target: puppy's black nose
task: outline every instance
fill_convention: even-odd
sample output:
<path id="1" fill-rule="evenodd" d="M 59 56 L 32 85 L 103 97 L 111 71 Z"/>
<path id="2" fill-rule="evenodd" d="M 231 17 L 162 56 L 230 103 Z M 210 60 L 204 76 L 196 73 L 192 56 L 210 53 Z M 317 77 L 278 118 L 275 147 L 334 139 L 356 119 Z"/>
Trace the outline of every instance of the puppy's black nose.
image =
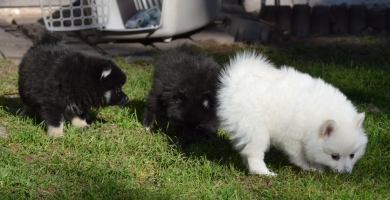
<path id="1" fill-rule="evenodd" d="M 125 104 L 129 101 L 129 97 L 128 96 L 124 96 L 126 97 L 123 97 L 120 103 L 120 105 L 124 105 Z"/>

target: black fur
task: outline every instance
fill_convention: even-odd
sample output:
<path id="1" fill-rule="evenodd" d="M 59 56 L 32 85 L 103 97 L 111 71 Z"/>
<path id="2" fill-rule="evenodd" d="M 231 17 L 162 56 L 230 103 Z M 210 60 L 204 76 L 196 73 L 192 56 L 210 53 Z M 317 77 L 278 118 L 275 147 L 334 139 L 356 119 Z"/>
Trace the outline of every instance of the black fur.
<path id="1" fill-rule="evenodd" d="M 196 47 L 187 45 L 183 45 L 176 48 L 171 49 L 165 52 L 155 65 L 152 87 L 147 98 L 146 107 L 143 117 L 143 125 L 147 130 L 151 127 L 158 112 L 164 112 L 170 123 L 174 124 L 179 130 L 186 133 L 217 132 L 219 127 L 219 122 L 216 116 L 216 101 L 215 97 L 220 67 L 213 59 L 206 56 Z"/>
<path id="2" fill-rule="evenodd" d="M 111 105 L 122 105 L 128 101 L 128 97 L 122 92 L 121 88 L 124 84 L 126 80 L 126 76 L 119 67 L 114 64 L 110 59 L 104 57 L 88 55 L 77 52 L 69 48 L 61 42 L 62 37 L 48 32 L 45 32 L 41 39 L 36 44 L 32 46 L 24 56 L 19 67 L 19 93 L 25 109 L 38 111 L 45 122 L 47 127 L 59 127 L 64 119 L 72 119 L 76 116 L 84 121 L 92 106 L 96 108 Z M 110 90 L 111 96 L 108 100 L 106 96 Z M 62 136 L 62 129 L 60 133 L 52 136 Z"/>

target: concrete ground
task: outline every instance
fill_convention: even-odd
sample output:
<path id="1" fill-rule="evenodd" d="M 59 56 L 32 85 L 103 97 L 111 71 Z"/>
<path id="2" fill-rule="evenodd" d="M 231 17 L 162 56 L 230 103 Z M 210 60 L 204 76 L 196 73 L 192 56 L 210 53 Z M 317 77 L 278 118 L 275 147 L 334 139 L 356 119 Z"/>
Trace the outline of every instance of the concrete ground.
<path id="1" fill-rule="evenodd" d="M 153 41 L 139 40 L 131 40 L 110 42 L 99 38 L 94 35 L 92 30 L 76 31 L 66 31 L 60 33 L 64 35 L 64 42 L 72 48 L 78 51 L 91 54 L 100 54 L 114 56 L 121 56 L 130 62 L 137 60 L 152 60 L 154 57 L 148 56 L 148 52 L 159 51 L 163 51 L 179 44 L 186 43 L 201 45 L 220 44 L 234 44 L 234 37 L 225 32 L 220 28 L 214 25 L 211 25 L 195 32 L 181 37 L 174 38 L 171 42 L 166 43 L 162 40 L 154 39 Z M 18 65 L 24 54 L 35 41 L 41 36 L 45 29 L 40 8 L 32 8 L 12 9 L 8 8 L 6 9 L 0 9 L 0 56 L 13 61 L 15 65 Z"/>

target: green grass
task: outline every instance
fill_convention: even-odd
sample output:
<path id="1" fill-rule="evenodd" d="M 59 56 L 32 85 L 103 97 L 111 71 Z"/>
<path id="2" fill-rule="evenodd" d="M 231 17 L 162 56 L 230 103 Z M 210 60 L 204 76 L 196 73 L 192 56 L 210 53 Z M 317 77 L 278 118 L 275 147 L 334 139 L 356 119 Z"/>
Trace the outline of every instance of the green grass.
<path id="1" fill-rule="evenodd" d="M 207 139 L 192 137 L 183 138 L 174 134 L 166 124 L 161 124 L 152 132 L 145 131 L 141 124 L 145 98 L 152 81 L 153 62 L 126 63 L 120 58 L 114 59 L 128 75 L 128 80 L 123 89 L 132 99 L 124 108 L 112 107 L 92 111 L 94 120 L 89 130 L 83 132 L 67 123 L 64 128 L 65 138 L 49 139 L 44 130 L 44 124 L 35 118 L 21 118 L 15 115 L 21 107 L 20 100 L 9 95 L 17 93 L 17 68 L 8 61 L 0 59 L 0 124 L 7 129 L 7 138 L 0 138 L 0 199 L 390 199 L 390 189 L 390 70 L 388 41 L 380 38 L 340 38 L 329 44 L 323 45 L 282 48 L 271 46 L 256 47 L 250 46 L 217 46 L 205 48 L 205 52 L 213 57 L 222 65 L 228 61 L 228 57 L 238 50 L 253 49 L 264 53 L 278 65 L 284 64 L 294 66 L 299 70 L 324 79 L 337 87 L 348 96 L 361 112 L 367 112 L 364 124 L 369 140 L 366 153 L 357 163 L 352 174 L 305 172 L 289 163 L 287 157 L 273 148 L 266 156 L 266 162 L 269 168 L 279 176 L 272 178 L 248 174 L 239 155 L 232 149 L 226 133 L 221 130 L 218 135 Z"/>

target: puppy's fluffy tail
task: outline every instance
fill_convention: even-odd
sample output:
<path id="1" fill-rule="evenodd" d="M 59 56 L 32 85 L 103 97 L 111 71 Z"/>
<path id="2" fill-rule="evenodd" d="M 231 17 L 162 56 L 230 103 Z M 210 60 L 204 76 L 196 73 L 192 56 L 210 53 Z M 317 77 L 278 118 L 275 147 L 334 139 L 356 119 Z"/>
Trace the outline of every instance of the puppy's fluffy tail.
<path id="1" fill-rule="evenodd" d="M 57 34 L 49 32 L 50 31 L 45 31 L 43 35 L 42 35 L 40 39 L 37 43 L 36 45 L 55 44 L 60 43 L 62 40 L 62 35 Z"/>
<path id="2" fill-rule="evenodd" d="M 220 79 L 222 86 L 225 85 L 235 85 L 241 80 L 250 75 L 272 74 L 277 73 L 277 70 L 272 63 L 270 63 L 266 56 L 262 55 L 263 54 L 258 54 L 254 51 L 244 51 L 242 52 L 238 52 L 235 56 L 231 57 L 229 63 L 224 66 L 224 70 L 221 72 Z"/>
<path id="3" fill-rule="evenodd" d="M 242 96 L 242 94 L 252 93 L 252 91 L 257 89 L 253 82 L 249 81 L 251 80 L 263 77 L 265 79 L 272 78 L 269 76 L 277 76 L 279 72 L 267 59 L 264 55 L 258 54 L 254 51 L 246 51 L 238 53 L 230 59 L 229 63 L 224 66 L 224 68 L 219 77 L 220 81 L 219 88 L 217 94 L 218 107 L 217 110 L 217 115 L 222 125 L 226 131 L 233 133 L 230 138 L 233 142 L 236 149 L 240 149 L 248 143 L 251 137 L 246 137 L 252 135 L 250 134 L 242 135 L 242 134 L 251 132 L 250 126 L 240 124 L 247 121 L 241 119 L 246 117 L 247 112 L 242 112 L 242 110 L 248 109 L 248 107 L 244 108 L 246 103 L 253 100 L 246 98 L 251 95 Z"/>

